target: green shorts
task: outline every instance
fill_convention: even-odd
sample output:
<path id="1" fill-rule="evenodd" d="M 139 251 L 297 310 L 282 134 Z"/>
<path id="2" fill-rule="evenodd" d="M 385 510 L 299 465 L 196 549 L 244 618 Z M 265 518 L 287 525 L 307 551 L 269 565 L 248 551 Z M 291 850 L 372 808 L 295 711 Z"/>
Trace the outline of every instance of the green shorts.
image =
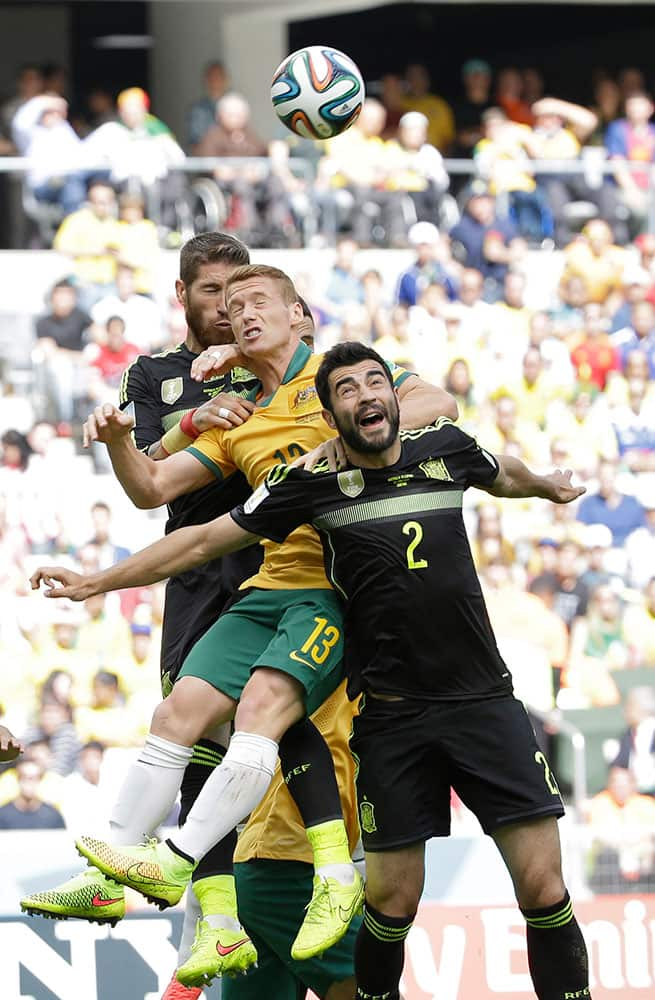
<path id="1" fill-rule="evenodd" d="M 332 984 L 354 976 L 354 943 L 361 921 L 360 917 L 354 918 L 345 936 L 321 957 L 299 962 L 291 959 L 290 950 L 303 918 L 305 909 L 312 892 L 313 867 L 300 862 L 259 860 L 235 864 L 235 871 L 240 920 L 252 938 L 258 953 L 258 967 L 242 977 L 221 979 L 222 1000 L 296 1000 L 307 987 L 322 999 Z"/>
<path id="2" fill-rule="evenodd" d="M 307 714 L 314 712 L 338 686 L 343 677 L 343 633 L 342 610 L 334 591 L 325 589 L 273 590 L 253 589 L 229 608 L 193 647 L 183 664 L 179 676 L 199 677 L 238 702 L 251 673 L 259 667 L 273 668 L 296 678 L 305 689 Z"/>

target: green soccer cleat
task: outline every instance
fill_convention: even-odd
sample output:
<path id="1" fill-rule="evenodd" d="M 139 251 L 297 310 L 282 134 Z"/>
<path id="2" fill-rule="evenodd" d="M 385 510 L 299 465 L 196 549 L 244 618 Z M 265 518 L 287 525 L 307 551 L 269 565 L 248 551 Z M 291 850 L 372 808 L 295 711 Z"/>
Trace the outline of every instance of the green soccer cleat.
<path id="1" fill-rule="evenodd" d="M 364 882 L 360 874 L 355 869 L 353 883 L 344 884 L 331 877 L 314 876 L 312 897 L 306 909 L 306 916 L 294 941 L 291 950 L 291 957 L 297 960 L 305 960 L 320 954 L 339 941 L 346 932 L 353 917 L 362 912 L 365 892 Z"/>
<path id="2" fill-rule="evenodd" d="M 114 846 L 91 837 L 82 837 L 75 841 L 78 852 L 108 877 L 139 892 L 149 901 L 154 903 L 162 910 L 179 902 L 197 864 L 185 860 L 170 849 L 166 843 L 150 839 L 147 843 L 135 846 Z"/>
<path id="3" fill-rule="evenodd" d="M 76 918 L 98 923 L 109 923 L 113 926 L 125 916 L 124 887 L 108 878 L 95 868 L 89 868 L 53 889 L 36 893 L 21 900 L 20 905 L 23 912 L 55 919 L 65 919 Z"/>
<path id="4" fill-rule="evenodd" d="M 257 961 L 257 952 L 252 942 L 243 929 L 236 931 L 224 928 L 212 928 L 205 920 L 199 920 L 190 958 L 176 970 L 176 978 L 186 986 L 200 986 L 209 985 L 215 977 L 242 974 Z"/>

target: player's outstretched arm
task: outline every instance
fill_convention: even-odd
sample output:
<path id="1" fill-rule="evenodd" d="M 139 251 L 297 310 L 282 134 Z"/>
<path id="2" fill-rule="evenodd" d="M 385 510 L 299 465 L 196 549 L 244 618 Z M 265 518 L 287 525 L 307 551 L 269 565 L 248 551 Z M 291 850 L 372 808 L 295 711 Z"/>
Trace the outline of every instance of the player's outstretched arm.
<path id="1" fill-rule="evenodd" d="M 560 504 L 570 503 L 586 492 L 585 487 L 572 485 L 572 471 L 557 469 L 545 476 L 538 476 L 531 472 L 522 461 L 513 457 L 505 456 L 495 456 L 500 468 L 498 476 L 492 485 L 479 487 L 496 496 L 508 498 L 521 498 L 538 497 Z"/>
<path id="2" fill-rule="evenodd" d="M 455 421 L 458 416 L 458 409 L 456 401 L 451 394 L 440 388 L 432 385 L 416 376 L 410 376 L 403 381 L 398 388 L 398 396 L 400 407 L 400 427 L 406 429 L 417 429 L 430 425 L 440 416 L 445 416 Z"/>
<path id="3" fill-rule="evenodd" d="M 122 411 L 109 403 L 97 407 L 84 424 L 83 440 L 86 448 L 95 440 L 106 444 L 115 474 L 125 492 L 136 506 L 142 509 L 149 509 L 157 507 L 214 480 L 213 475 L 204 465 L 188 453 L 181 452 L 161 461 L 156 461 L 137 449 L 132 439 L 133 417 L 126 411 Z"/>
<path id="4" fill-rule="evenodd" d="M 260 537 L 245 530 L 235 523 L 228 513 L 207 524 L 180 528 L 142 550 L 101 572 L 82 575 L 60 566 L 44 566 L 37 569 L 30 578 L 32 590 L 38 590 L 42 581 L 46 587 L 45 596 L 51 598 L 68 598 L 74 601 L 82 601 L 94 595 L 131 587 L 147 586 L 176 575 L 223 555 L 251 544 Z"/>

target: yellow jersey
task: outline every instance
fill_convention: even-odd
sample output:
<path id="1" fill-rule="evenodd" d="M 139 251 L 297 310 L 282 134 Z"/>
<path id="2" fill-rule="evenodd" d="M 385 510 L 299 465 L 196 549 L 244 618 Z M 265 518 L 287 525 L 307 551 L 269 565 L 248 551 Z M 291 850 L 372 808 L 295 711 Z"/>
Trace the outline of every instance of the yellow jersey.
<path id="1" fill-rule="evenodd" d="M 249 821 L 239 837 L 234 857 L 235 862 L 245 862 L 256 858 L 313 863 L 313 857 L 304 826 L 296 805 L 288 791 L 278 765 L 267 794 L 251 815 Z M 345 680 L 312 716 L 312 720 L 326 740 L 332 755 L 351 852 L 356 846 L 359 836 L 359 829 L 354 779 L 355 764 L 349 750 L 348 742 L 358 703 L 349 701 L 345 694 Z"/>
<path id="2" fill-rule="evenodd" d="M 203 432 L 186 450 L 205 465 L 218 479 L 225 478 L 238 470 L 242 472 L 253 490 L 263 483 L 270 470 L 276 465 L 289 463 L 335 435 L 322 418 L 322 407 L 315 386 L 315 376 L 323 356 L 313 354 L 308 346 L 301 342 L 296 349 L 279 387 L 271 396 L 258 400 L 256 410 L 246 422 L 228 431 L 216 428 Z M 277 590 L 290 589 L 332 589 L 325 574 L 322 547 L 317 534 L 309 525 L 303 525 L 292 532 L 282 545 L 263 540 L 264 560 L 258 573 L 244 582 L 241 588 L 254 587 Z M 395 386 L 399 386 L 410 373 L 389 363 Z"/>

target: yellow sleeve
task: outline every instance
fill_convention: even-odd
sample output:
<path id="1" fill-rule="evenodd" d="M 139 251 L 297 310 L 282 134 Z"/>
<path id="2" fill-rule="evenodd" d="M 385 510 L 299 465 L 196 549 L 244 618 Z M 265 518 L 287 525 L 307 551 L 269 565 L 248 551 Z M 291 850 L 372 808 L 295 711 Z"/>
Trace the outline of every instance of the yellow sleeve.
<path id="1" fill-rule="evenodd" d="M 186 450 L 204 465 L 218 479 L 224 479 L 233 474 L 237 468 L 232 460 L 228 440 L 224 431 L 216 427 L 201 433 Z"/>

